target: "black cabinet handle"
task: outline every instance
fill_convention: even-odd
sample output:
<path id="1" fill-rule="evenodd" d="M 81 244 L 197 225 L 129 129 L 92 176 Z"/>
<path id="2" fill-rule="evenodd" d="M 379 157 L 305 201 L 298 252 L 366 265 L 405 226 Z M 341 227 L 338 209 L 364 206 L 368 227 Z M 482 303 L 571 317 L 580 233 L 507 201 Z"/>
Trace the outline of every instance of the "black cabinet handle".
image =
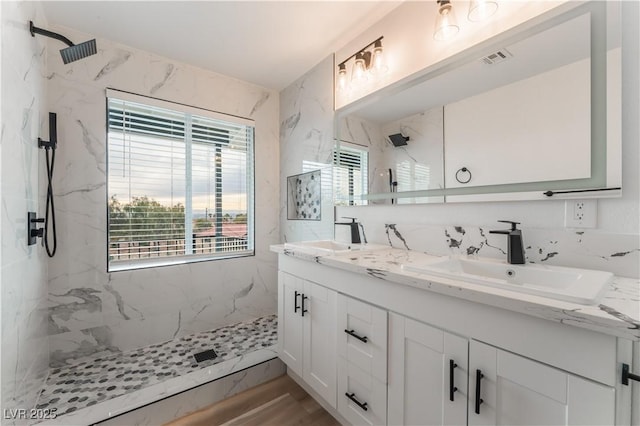
<path id="1" fill-rule="evenodd" d="M 344 332 L 353 337 L 365 343 L 367 343 L 368 339 L 366 336 L 360 336 L 353 331 L 355 330 L 349 330 L 345 329 Z"/>
<path id="2" fill-rule="evenodd" d="M 294 293 L 294 313 L 297 313 L 298 309 L 300 309 L 300 306 L 298 306 L 298 297 L 302 294 L 296 291 Z"/>
<path id="3" fill-rule="evenodd" d="M 637 375 L 629 372 L 629 365 L 623 362 L 622 367 L 622 384 L 628 386 L 629 384 L 629 379 L 640 382 L 640 375 Z"/>
<path id="4" fill-rule="evenodd" d="M 450 359 L 449 366 L 450 366 L 449 379 L 450 377 L 449 397 L 450 401 L 454 401 L 454 394 L 458 389 L 458 388 L 454 386 L 454 369 L 458 366 L 454 361 L 453 359 Z"/>
<path id="5" fill-rule="evenodd" d="M 363 410 L 366 411 L 368 410 L 368 406 L 367 402 L 362 403 L 355 398 L 355 394 L 354 393 L 348 394 L 350 393 L 345 393 L 345 396 L 348 398 Z"/>
<path id="6" fill-rule="evenodd" d="M 476 371 L 476 385 L 475 406 L 475 412 L 476 414 L 480 414 L 480 406 L 484 401 L 480 398 L 481 392 L 481 380 L 484 376 L 479 368 Z"/>
<path id="7" fill-rule="evenodd" d="M 304 318 L 304 314 L 309 311 L 305 308 L 305 301 L 309 298 L 303 294 L 301 294 L 302 296 L 302 307 L 301 314 Z"/>

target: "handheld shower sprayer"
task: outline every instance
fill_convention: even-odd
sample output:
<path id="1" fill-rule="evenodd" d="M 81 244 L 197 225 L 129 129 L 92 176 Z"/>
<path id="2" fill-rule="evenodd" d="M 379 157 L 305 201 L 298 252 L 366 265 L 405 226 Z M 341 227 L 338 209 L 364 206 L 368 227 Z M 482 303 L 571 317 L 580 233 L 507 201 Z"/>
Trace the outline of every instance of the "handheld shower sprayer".
<path id="1" fill-rule="evenodd" d="M 61 41 L 68 45 L 69 47 L 61 49 L 60 52 L 62 59 L 65 64 L 79 60 L 97 53 L 96 43 L 95 39 L 90 40 L 76 45 L 63 35 L 40 28 L 34 26 L 33 22 L 29 20 L 29 25 L 31 36 L 35 38 L 35 34 L 39 34 L 48 37 Z"/>
<path id="2" fill-rule="evenodd" d="M 391 168 L 388 169 L 389 177 L 389 189 L 391 193 L 397 192 L 397 188 L 398 182 L 393 180 L 393 172 Z M 391 198 L 391 204 L 395 204 L 395 198 Z"/>
<path id="3" fill-rule="evenodd" d="M 55 158 L 55 153 L 57 146 L 57 114 L 49 112 L 49 141 L 45 141 L 38 137 L 38 147 L 45 150 L 47 174 L 48 183 L 47 188 L 46 207 L 45 218 L 36 218 L 36 212 L 28 212 L 28 245 L 36 244 L 36 238 L 42 238 L 49 258 L 54 256 L 57 248 L 57 239 L 55 215 L 52 183 Z M 37 224 L 44 223 L 43 228 L 38 229 Z M 52 246 L 49 245 L 49 237 L 52 236 Z M 48 232 L 51 226 L 51 234 Z"/>

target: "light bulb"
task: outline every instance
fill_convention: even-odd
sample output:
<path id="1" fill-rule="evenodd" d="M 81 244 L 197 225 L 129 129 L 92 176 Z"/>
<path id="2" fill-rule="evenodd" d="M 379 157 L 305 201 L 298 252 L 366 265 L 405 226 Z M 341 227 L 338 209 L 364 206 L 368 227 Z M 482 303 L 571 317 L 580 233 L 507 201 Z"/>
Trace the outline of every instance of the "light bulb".
<path id="1" fill-rule="evenodd" d="M 389 70 L 385 62 L 384 58 L 382 45 L 380 40 L 375 42 L 373 51 L 372 60 L 370 71 L 373 74 L 379 75 L 384 74 Z"/>
<path id="2" fill-rule="evenodd" d="M 351 81 L 353 85 L 357 86 L 362 84 L 367 81 L 365 60 L 362 52 L 358 52 L 355 57 L 355 61 L 352 72 Z"/>
<path id="3" fill-rule="evenodd" d="M 498 7 L 497 1 L 489 0 L 471 0 L 469 8 L 468 17 L 469 21 L 476 22 L 481 21 L 493 15 L 497 11 Z"/>
<path id="4" fill-rule="evenodd" d="M 338 79 L 338 83 L 337 85 L 339 90 L 345 90 L 347 85 L 347 78 L 346 65 L 343 63 L 339 65 Z"/>
<path id="5" fill-rule="evenodd" d="M 449 0 L 438 0 L 438 4 L 440 5 L 436 22 L 434 37 L 435 40 L 442 41 L 450 39 L 456 35 L 459 31 L 459 29 L 452 6 Z"/>

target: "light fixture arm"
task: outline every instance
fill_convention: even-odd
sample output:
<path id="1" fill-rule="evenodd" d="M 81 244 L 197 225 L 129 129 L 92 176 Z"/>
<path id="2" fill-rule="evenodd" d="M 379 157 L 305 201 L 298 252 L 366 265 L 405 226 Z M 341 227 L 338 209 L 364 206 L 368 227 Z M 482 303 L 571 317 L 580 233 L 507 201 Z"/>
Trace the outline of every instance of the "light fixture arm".
<path id="1" fill-rule="evenodd" d="M 346 64 L 347 61 L 354 57 L 358 54 L 361 53 L 364 55 L 364 59 L 367 66 L 369 65 L 371 54 L 370 52 L 366 52 L 366 49 L 378 42 L 380 42 L 383 38 L 383 36 L 381 36 L 365 46 L 361 49 L 357 51 L 338 64 L 339 67 Z M 369 56 L 364 54 L 369 53 Z"/>

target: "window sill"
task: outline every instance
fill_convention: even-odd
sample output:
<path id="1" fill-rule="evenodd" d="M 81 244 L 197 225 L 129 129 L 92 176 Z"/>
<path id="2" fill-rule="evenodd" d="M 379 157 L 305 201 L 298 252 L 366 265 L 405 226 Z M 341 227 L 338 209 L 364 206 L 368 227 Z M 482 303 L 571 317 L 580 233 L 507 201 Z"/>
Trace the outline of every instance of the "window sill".
<path id="1" fill-rule="evenodd" d="M 255 250 L 247 250 L 241 252 L 225 253 L 217 255 L 204 255 L 178 256 L 167 258 L 146 259 L 142 260 L 138 259 L 129 261 L 115 261 L 107 264 L 107 273 L 129 271 L 170 266 L 186 265 L 190 264 L 216 260 L 227 260 L 246 257 L 255 256 Z"/>

